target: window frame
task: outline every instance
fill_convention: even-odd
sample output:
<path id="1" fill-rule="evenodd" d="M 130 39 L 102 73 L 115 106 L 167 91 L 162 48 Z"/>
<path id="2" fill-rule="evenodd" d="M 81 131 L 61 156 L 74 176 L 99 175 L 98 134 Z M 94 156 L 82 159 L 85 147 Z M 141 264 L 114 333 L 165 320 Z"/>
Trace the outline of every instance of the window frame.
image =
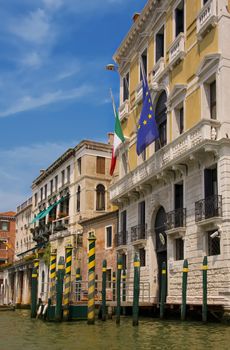
<path id="1" fill-rule="evenodd" d="M 104 184 L 100 183 L 98 185 L 97 183 L 96 190 L 96 211 L 105 211 L 106 209 L 106 188 Z M 98 197 L 99 193 L 98 188 L 99 186 L 103 186 L 104 188 L 104 205 L 100 208 L 99 204 L 98 206 L 99 201 Z"/>
<path id="2" fill-rule="evenodd" d="M 106 226 L 105 227 L 105 249 L 108 250 L 112 249 L 113 247 L 113 225 L 108 225 Z M 108 246 L 108 233 L 107 235 L 108 231 L 107 233 L 108 228 L 111 228 L 111 244 L 112 245 Z"/>
<path id="3" fill-rule="evenodd" d="M 177 0 L 175 4 L 174 5 L 173 10 L 172 14 L 173 12 L 173 22 L 172 20 L 173 28 L 173 35 L 174 41 L 180 34 L 180 33 L 184 33 L 185 36 L 186 32 L 186 1 L 184 0 Z M 183 1 L 184 9 L 184 17 L 183 19 L 184 31 L 179 33 L 177 35 L 176 32 L 176 10 L 182 1 Z"/>
<path id="4" fill-rule="evenodd" d="M 158 61 L 162 58 L 165 58 L 166 51 L 166 47 L 165 32 L 165 22 L 164 24 L 157 28 L 157 29 L 154 34 L 154 64 L 156 65 Z M 159 33 L 162 29 L 163 27 L 163 56 L 161 56 L 161 57 L 157 59 L 156 54 L 157 56 L 157 35 L 159 35 Z"/>

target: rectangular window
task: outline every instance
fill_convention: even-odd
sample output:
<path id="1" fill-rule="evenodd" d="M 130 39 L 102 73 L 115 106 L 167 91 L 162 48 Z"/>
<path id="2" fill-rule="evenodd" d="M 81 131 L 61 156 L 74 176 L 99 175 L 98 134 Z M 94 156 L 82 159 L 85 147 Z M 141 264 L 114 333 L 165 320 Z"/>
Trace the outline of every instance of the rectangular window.
<path id="1" fill-rule="evenodd" d="M 40 199 L 42 202 L 43 198 L 43 188 L 41 188 L 40 191 Z"/>
<path id="2" fill-rule="evenodd" d="M 0 224 L 0 229 L 3 231 L 9 231 L 9 222 L 5 221 L 1 221 Z"/>
<path id="3" fill-rule="evenodd" d="M 139 203 L 138 206 L 138 221 L 139 225 L 145 225 L 145 201 L 143 201 Z"/>
<path id="4" fill-rule="evenodd" d="M 66 170 L 67 170 L 67 181 L 69 184 L 70 180 L 70 166 L 68 166 Z"/>
<path id="5" fill-rule="evenodd" d="M 107 228 L 106 226 L 106 248 L 111 248 L 112 246 L 112 226 L 108 226 Z"/>
<path id="6" fill-rule="evenodd" d="M 107 288 L 111 288 L 112 274 L 112 270 L 111 269 L 107 269 L 106 272 L 106 278 Z"/>
<path id="7" fill-rule="evenodd" d="M 77 161 L 77 163 L 78 175 L 81 175 L 81 159 L 80 157 Z"/>
<path id="8" fill-rule="evenodd" d="M 144 51 L 141 56 L 141 59 L 143 66 L 144 73 L 147 78 L 147 49 L 145 50 Z M 140 81 L 144 80 L 143 79 L 142 74 L 142 69 L 140 65 Z"/>
<path id="9" fill-rule="evenodd" d="M 64 169 L 61 173 L 61 180 L 62 186 L 64 186 L 65 180 L 65 171 Z"/>
<path id="10" fill-rule="evenodd" d="M 127 257 L 125 253 L 121 254 L 122 268 L 124 270 L 128 269 L 127 268 L 127 258 L 125 257 Z"/>
<path id="11" fill-rule="evenodd" d="M 218 233 L 216 236 L 213 236 L 213 234 L 218 230 L 213 230 L 215 231 L 211 231 L 207 232 L 208 238 L 208 255 L 210 256 L 219 255 L 220 253 L 220 238 Z"/>
<path id="12" fill-rule="evenodd" d="M 44 187 L 44 198 L 47 199 L 47 183 Z"/>
<path id="13" fill-rule="evenodd" d="M 155 59 L 156 64 L 157 62 L 160 58 L 164 57 L 164 26 L 163 26 L 156 35 L 156 41 L 155 46 L 156 44 Z"/>
<path id="14" fill-rule="evenodd" d="M 56 175 L 55 178 L 55 190 L 57 193 L 58 187 L 58 175 Z"/>
<path id="15" fill-rule="evenodd" d="M 105 159 L 104 157 L 100 157 L 98 156 L 96 160 L 96 170 L 97 174 L 105 174 Z"/>
<path id="16" fill-rule="evenodd" d="M 123 76 L 123 103 L 124 101 L 129 99 L 129 74 L 128 72 L 125 76 L 124 78 Z"/>
<path id="17" fill-rule="evenodd" d="M 37 192 L 36 194 L 35 192 L 34 198 L 35 206 L 37 206 L 38 198 Z"/>
<path id="18" fill-rule="evenodd" d="M 53 180 L 51 180 L 50 183 L 50 194 L 54 193 L 53 192 Z"/>
<path id="19" fill-rule="evenodd" d="M 210 84 L 210 115 L 211 119 L 216 119 L 216 81 L 215 81 Z"/>
<path id="20" fill-rule="evenodd" d="M 179 239 L 175 239 L 175 260 L 183 260 L 184 258 L 184 240 L 181 238 L 177 238 Z"/>
<path id="21" fill-rule="evenodd" d="M 183 107 L 179 109 L 179 132 L 181 135 L 184 131 L 184 109 Z"/>
<path id="22" fill-rule="evenodd" d="M 179 4 L 175 10 L 175 31 L 176 37 L 181 33 L 185 32 L 184 31 L 184 0 L 182 0 Z"/>
<path id="23" fill-rule="evenodd" d="M 140 266 L 142 267 L 146 266 L 146 252 L 144 248 L 142 248 L 140 249 L 139 250 Z"/>

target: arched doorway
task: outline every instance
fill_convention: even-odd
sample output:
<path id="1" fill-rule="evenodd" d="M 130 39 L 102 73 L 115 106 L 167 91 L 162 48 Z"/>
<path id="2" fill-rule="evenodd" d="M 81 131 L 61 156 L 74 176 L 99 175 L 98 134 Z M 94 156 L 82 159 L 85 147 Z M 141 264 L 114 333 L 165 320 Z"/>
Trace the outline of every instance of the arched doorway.
<path id="1" fill-rule="evenodd" d="M 155 225 L 156 245 L 156 250 L 158 269 L 158 277 L 159 295 L 160 297 L 161 287 L 161 281 L 162 263 L 165 262 L 167 266 L 167 237 L 165 232 L 166 230 L 166 215 L 165 211 L 163 207 L 160 207 L 156 214 Z"/>
<path id="2" fill-rule="evenodd" d="M 157 101 L 155 110 L 155 114 L 156 122 L 158 127 L 159 135 L 159 139 L 156 141 L 155 146 L 156 151 L 167 144 L 167 107 L 166 109 L 167 96 L 165 91 L 162 91 Z"/>

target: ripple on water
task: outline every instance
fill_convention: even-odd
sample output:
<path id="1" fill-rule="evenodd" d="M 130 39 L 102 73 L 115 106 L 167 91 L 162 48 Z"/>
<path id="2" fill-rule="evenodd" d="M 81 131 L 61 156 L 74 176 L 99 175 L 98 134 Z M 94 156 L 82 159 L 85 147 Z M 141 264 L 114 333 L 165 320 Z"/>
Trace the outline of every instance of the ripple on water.
<path id="1" fill-rule="evenodd" d="M 110 320 L 104 323 L 100 321 L 96 322 L 95 326 L 89 326 L 84 322 L 60 323 L 49 323 L 38 320 L 31 320 L 28 311 L 24 310 L 13 312 L 2 312 L 0 316 L 0 350 L 64 350 L 87 350 L 94 349 L 109 350 L 136 349 L 140 350 L 145 349 L 162 350 L 166 349 L 175 350 L 195 350 L 212 349 L 225 350 L 230 349 L 230 336 L 229 327 L 221 324 L 207 324 L 187 322 L 183 323 L 176 321 L 162 321 L 149 319 L 141 319 L 138 327 L 133 327 L 131 318 L 125 318 L 121 319 L 121 323 L 118 327 L 114 321 Z"/>

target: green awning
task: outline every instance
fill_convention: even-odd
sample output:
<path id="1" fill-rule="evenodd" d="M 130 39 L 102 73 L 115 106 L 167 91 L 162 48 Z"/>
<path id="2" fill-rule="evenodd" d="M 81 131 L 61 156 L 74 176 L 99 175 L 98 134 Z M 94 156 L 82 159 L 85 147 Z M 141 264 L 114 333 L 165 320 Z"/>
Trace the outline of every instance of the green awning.
<path id="1" fill-rule="evenodd" d="M 45 209 L 38 214 L 32 221 L 31 224 L 32 224 L 39 220 L 43 218 L 48 214 L 49 214 L 51 210 L 55 207 L 61 202 L 68 197 L 63 197 L 56 202 L 51 205 L 46 209 Z"/>

